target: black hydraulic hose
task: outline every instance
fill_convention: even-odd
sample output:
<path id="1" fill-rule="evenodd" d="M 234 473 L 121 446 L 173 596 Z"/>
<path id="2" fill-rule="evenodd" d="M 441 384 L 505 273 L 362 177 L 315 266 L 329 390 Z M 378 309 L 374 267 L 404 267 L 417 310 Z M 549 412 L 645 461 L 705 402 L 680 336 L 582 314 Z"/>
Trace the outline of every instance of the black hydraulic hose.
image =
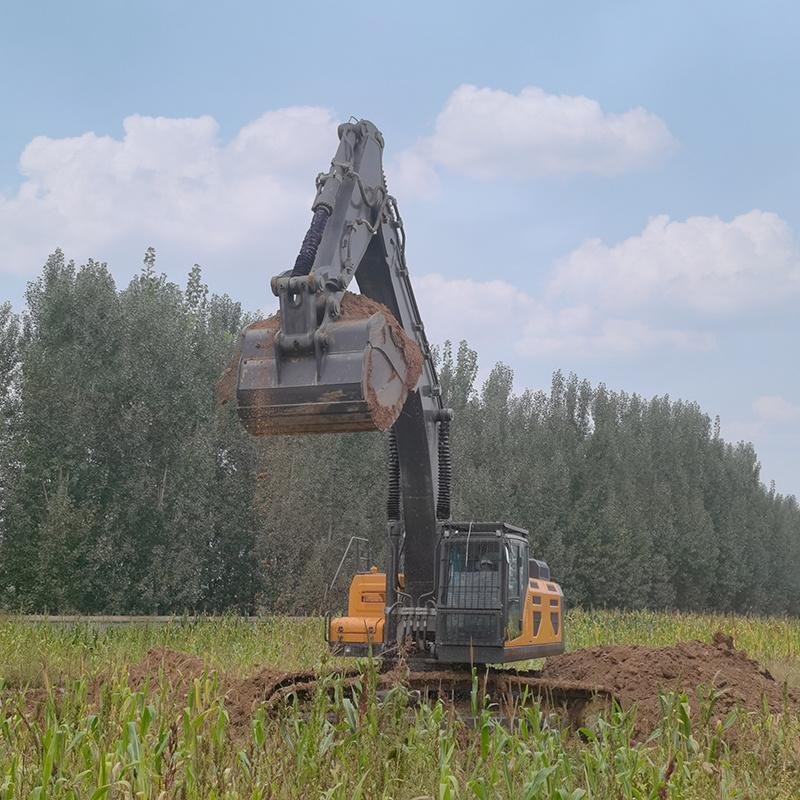
<path id="1" fill-rule="evenodd" d="M 399 521 L 400 517 L 400 498 L 401 494 L 400 485 L 400 469 L 396 435 L 393 427 L 389 436 L 388 470 L 387 516 L 389 521 Z"/>
<path id="2" fill-rule="evenodd" d="M 449 519 L 451 515 L 451 491 L 452 469 L 452 457 L 450 443 L 450 418 L 444 417 L 439 421 L 438 436 L 438 480 L 437 519 Z"/>
<path id="3" fill-rule="evenodd" d="M 328 219 L 331 211 L 325 206 L 320 206 L 314 213 L 311 223 L 303 241 L 292 272 L 292 277 L 308 275 L 311 271 L 318 248 Z"/>

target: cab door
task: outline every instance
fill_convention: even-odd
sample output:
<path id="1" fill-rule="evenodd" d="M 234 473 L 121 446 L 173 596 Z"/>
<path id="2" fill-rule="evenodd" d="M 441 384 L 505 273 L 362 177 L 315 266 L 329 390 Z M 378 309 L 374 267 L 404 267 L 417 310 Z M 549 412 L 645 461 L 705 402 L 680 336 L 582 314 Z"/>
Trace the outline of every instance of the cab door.
<path id="1" fill-rule="evenodd" d="M 525 592 L 528 582 L 528 564 L 527 549 L 522 541 L 510 539 L 505 542 L 506 570 L 505 641 L 510 641 L 521 635 L 523 623 L 523 608 L 525 600 Z"/>

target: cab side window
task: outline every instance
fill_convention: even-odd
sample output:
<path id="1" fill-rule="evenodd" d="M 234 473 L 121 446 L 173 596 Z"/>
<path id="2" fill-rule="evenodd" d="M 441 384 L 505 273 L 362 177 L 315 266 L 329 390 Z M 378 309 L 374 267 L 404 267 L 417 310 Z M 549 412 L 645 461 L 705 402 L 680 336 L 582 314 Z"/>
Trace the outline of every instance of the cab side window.
<path id="1" fill-rule="evenodd" d="M 508 570 L 507 579 L 506 639 L 512 639 L 520 635 L 522 628 L 522 607 L 525 590 L 525 561 L 521 543 L 512 541 L 507 543 Z"/>
<path id="2" fill-rule="evenodd" d="M 519 569 L 520 563 L 520 553 L 518 544 L 512 541 L 508 546 L 509 557 L 508 572 L 508 599 L 520 597 Z"/>

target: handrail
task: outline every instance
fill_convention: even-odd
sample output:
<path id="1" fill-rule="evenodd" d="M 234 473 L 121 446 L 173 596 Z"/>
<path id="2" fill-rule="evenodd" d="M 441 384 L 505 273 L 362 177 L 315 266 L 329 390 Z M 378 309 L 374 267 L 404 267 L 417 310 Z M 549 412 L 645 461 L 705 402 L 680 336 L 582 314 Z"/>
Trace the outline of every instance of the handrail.
<path id="1" fill-rule="evenodd" d="M 323 604 L 327 600 L 327 596 L 333 588 L 340 573 L 352 545 L 354 541 L 362 542 L 369 546 L 370 542 L 365 537 L 351 536 L 331 582 L 324 592 L 323 599 Z"/>

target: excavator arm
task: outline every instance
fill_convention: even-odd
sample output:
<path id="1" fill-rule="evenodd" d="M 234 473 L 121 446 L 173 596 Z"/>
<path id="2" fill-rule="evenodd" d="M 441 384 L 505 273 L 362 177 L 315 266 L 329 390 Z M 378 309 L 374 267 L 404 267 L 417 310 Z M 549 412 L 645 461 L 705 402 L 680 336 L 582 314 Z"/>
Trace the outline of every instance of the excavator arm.
<path id="1" fill-rule="evenodd" d="M 270 285 L 280 304 L 280 327 L 250 327 L 245 333 L 237 387 L 238 411 L 247 429 L 256 434 L 327 432 L 384 428 L 391 425 L 389 514 L 394 573 L 399 569 L 399 541 L 404 535 L 405 592 L 414 604 L 434 592 L 437 519 L 450 517 L 449 411 L 443 408 L 439 381 L 409 277 L 405 257 L 405 233 L 395 199 L 388 194 L 382 165 L 383 137 L 373 124 L 364 120 L 339 125 L 339 145 L 328 172 L 318 175 L 312 220 L 293 269 L 273 278 Z M 362 295 L 381 304 L 394 320 L 380 310 L 366 318 L 352 319 L 343 314 L 344 293 L 354 277 Z M 405 335 L 401 343 L 392 322 L 396 320 Z M 386 605 L 393 606 L 391 585 Z"/>

